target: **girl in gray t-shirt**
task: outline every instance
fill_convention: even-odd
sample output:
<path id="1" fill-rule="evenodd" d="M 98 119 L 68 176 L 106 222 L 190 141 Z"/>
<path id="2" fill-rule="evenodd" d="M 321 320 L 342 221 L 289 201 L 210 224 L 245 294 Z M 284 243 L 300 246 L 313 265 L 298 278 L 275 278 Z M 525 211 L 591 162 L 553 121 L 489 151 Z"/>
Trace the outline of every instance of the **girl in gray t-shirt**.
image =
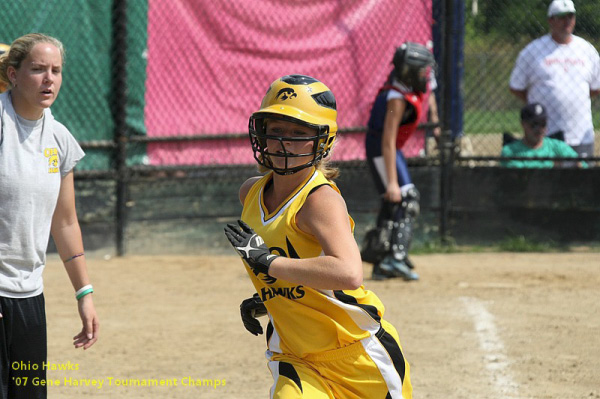
<path id="1" fill-rule="evenodd" d="M 28 34 L 15 40 L 8 51 L 0 56 L 0 81 L 8 85 L 8 90 L 0 95 L 0 363 L 0 397 L 46 398 L 46 388 L 40 384 L 15 384 L 21 377 L 45 379 L 46 346 L 46 325 L 44 305 L 42 273 L 46 262 L 46 250 L 51 233 L 76 293 L 77 304 L 83 327 L 74 339 L 74 347 L 88 349 L 98 338 L 99 322 L 92 299 L 93 288 L 90 283 L 83 253 L 83 245 L 75 208 L 73 168 L 85 154 L 70 132 L 52 116 L 50 109 L 61 88 L 64 53 L 62 43 L 56 39 L 42 34 Z M 14 364 L 25 364 L 30 366 L 21 368 L 7 367 Z"/>

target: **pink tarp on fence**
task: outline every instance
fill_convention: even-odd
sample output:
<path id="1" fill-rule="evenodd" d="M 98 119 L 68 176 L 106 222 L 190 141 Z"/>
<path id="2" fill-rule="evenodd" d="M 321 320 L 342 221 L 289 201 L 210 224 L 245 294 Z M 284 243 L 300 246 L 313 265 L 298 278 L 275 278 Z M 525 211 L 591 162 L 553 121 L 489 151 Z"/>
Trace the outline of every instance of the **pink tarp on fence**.
<path id="1" fill-rule="evenodd" d="M 330 0 L 300 2 L 289 0 L 218 1 L 180 0 L 166 1 L 149 0 L 148 49 L 145 118 L 148 137 L 200 134 L 246 133 L 249 115 L 257 109 L 269 84 L 280 76 L 296 73 L 313 76 L 327 84 L 336 96 L 338 107 L 339 128 L 365 126 L 373 98 L 391 69 L 390 61 L 395 48 L 407 39 L 425 44 L 431 37 L 431 0 L 350 0 L 342 2 Z M 210 140 L 184 143 L 156 143 L 148 145 L 148 156 L 152 164 L 187 164 L 254 163 L 248 140 Z M 364 159 L 363 134 L 346 134 L 338 143 L 334 155 L 335 160 Z M 421 131 L 404 147 L 409 156 L 422 147 L 423 135 Z"/>

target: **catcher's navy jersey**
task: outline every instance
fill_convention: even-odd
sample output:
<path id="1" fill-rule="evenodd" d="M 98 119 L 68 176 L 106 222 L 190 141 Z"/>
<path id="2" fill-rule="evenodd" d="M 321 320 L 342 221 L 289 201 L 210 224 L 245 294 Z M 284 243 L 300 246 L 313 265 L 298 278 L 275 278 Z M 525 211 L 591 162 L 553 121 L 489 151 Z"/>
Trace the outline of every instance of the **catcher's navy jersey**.
<path id="1" fill-rule="evenodd" d="M 340 348 L 377 333 L 384 310 L 382 303 L 375 294 L 361 287 L 355 290 L 319 290 L 260 274 L 256 275 L 250 268 L 246 267 L 249 275 L 269 314 L 270 324 L 267 329 L 268 347 L 271 352 L 290 354 L 302 358 L 308 355 Z M 266 209 L 263 196 L 265 186 L 272 180 L 272 172 L 266 175 L 253 185 L 245 198 L 242 219 L 262 237 L 272 253 L 292 258 L 310 258 L 322 255 L 322 249 L 316 238 L 300 230 L 296 223 L 296 216 L 312 190 L 322 185 L 328 185 L 339 193 L 338 189 L 334 183 L 326 179 L 321 172 L 313 169 L 313 173 L 276 209 L 270 213 Z M 355 224 L 349 216 L 352 228 Z"/>
<path id="2" fill-rule="evenodd" d="M 407 104 L 405 112 L 398 128 L 396 139 L 396 148 L 400 150 L 416 130 L 421 118 L 423 110 L 423 101 L 424 97 L 422 93 L 406 90 L 404 85 L 394 84 L 396 85 L 384 85 L 379 91 L 372 106 L 370 117 L 368 123 L 369 132 L 380 136 L 383 134 L 385 119 L 387 112 L 388 95 L 391 90 L 400 93 Z"/>

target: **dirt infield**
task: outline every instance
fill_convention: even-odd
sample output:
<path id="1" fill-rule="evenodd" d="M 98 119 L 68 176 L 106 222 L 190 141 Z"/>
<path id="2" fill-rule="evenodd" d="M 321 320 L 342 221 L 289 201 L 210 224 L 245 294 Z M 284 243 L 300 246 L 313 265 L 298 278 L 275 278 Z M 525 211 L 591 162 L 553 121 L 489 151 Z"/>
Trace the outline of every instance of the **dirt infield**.
<path id="1" fill-rule="evenodd" d="M 365 264 L 365 285 L 376 292 L 387 307 L 385 317 L 398 328 L 406 356 L 411 363 L 414 398 L 600 398 L 600 254 L 587 252 L 562 254 L 461 254 L 414 256 L 422 280 L 415 283 L 396 281 L 377 282 L 369 280 L 370 266 Z M 252 287 L 237 257 L 133 257 L 87 260 L 96 292 L 94 296 L 101 321 L 101 336 L 97 344 L 86 352 L 71 348 L 71 338 L 80 328 L 72 289 L 58 258 L 51 256 L 45 275 L 49 344 L 48 367 L 49 398 L 109 397 L 114 398 L 267 398 L 271 380 L 264 357 L 264 338 L 252 336 L 244 330 L 238 314 L 239 302 L 252 293 Z"/>

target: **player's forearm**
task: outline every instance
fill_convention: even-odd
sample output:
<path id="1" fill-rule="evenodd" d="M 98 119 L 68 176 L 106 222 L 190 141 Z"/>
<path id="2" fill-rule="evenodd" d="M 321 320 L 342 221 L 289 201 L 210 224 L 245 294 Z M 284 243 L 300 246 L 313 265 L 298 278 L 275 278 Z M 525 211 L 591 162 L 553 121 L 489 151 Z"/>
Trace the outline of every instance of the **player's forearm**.
<path id="1" fill-rule="evenodd" d="M 435 99 L 435 95 L 431 92 L 429 99 L 430 120 L 431 123 L 439 123 L 439 117 L 437 105 L 437 101 Z"/>
<path id="2" fill-rule="evenodd" d="M 272 263 L 268 274 L 276 278 L 318 289 L 341 290 L 347 289 L 349 290 L 358 288 L 362 284 L 363 276 L 360 256 L 358 252 L 355 256 L 340 258 L 332 256 L 321 256 L 313 258 L 301 259 L 295 259 L 283 257 L 276 258 Z"/>
<path id="3" fill-rule="evenodd" d="M 527 91 L 525 90 L 518 90 L 510 88 L 510 92 L 518 98 L 525 103 L 527 103 Z"/>
<path id="4" fill-rule="evenodd" d="M 384 160 L 384 164 L 388 183 L 397 181 L 396 157 L 396 153 L 395 142 L 394 145 L 383 145 L 382 151 Z"/>
<path id="5" fill-rule="evenodd" d="M 60 258 L 62 259 L 69 278 L 75 290 L 89 284 L 89 279 L 84 255 L 80 256 L 84 251 L 79 223 L 75 221 L 74 223 L 63 225 L 59 227 L 53 227 L 52 232 L 52 236 L 56 245 Z"/>

